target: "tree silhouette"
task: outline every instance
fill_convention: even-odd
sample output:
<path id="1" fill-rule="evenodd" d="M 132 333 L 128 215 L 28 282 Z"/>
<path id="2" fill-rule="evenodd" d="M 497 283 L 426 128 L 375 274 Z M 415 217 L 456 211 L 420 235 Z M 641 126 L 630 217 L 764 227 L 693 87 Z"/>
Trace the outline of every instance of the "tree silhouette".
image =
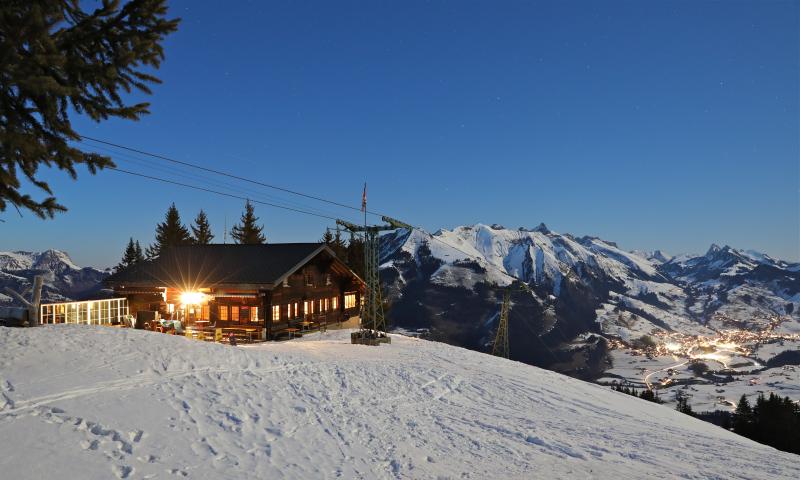
<path id="1" fill-rule="evenodd" d="M 193 243 L 202 245 L 209 244 L 214 237 L 211 231 L 206 213 L 201 209 L 194 221 L 194 224 L 191 226 Z"/>
<path id="2" fill-rule="evenodd" d="M 188 230 L 181 222 L 179 213 L 174 203 L 173 203 L 166 212 L 165 216 L 165 220 L 157 225 L 155 241 L 147 250 L 147 258 L 153 258 L 158 257 L 166 248 L 174 246 L 187 245 L 193 243 Z"/>
<path id="3" fill-rule="evenodd" d="M 235 242 L 241 244 L 261 244 L 266 243 L 266 239 L 262 232 L 264 227 L 257 225 L 258 218 L 254 214 L 254 208 L 251 202 L 248 200 L 245 205 L 245 210 L 242 214 L 240 224 L 234 225 L 231 231 L 231 235 Z"/>
<path id="4" fill-rule="evenodd" d="M 130 238 L 120 262 L 114 269 L 117 272 L 136 264 L 144 260 L 141 248 L 138 241 L 134 242 L 133 238 Z"/>
<path id="5" fill-rule="evenodd" d="M 150 94 L 149 84 L 161 83 L 151 72 L 159 67 L 164 55 L 162 44 L 165 37 L 177 29 L 178 19 L 166 20 L 166 0 L 131 1 L 120 7 L 120 1 L 93 2 L 90 10 L 82 10 L 85 3 L 75 0 L 0 1 L 0 51 L 3 55 L 0 76 L 0 213 L 9 205 L 30 210 L 41 218 L 53 217 L 55 213 L 65 211 L 66 207 L 58 203 L 49 184 L 36 174 L 41 166 L 55 167 L 76 178 L 76 165 L 84 164 L 92 175 L 99 169 L 115 166 L 109 157 L 86 151 L 69 143 L 82 140 L 70 123 L 69 114 L 74 112 L 98 122 L 113 117 L 135 120 L 148 113 L 149 103 L 126 104 L 120 95 L 135 90 Z M 23 192 L 18 172 L 35 187 L 48 195 L 39 201 Z"/>

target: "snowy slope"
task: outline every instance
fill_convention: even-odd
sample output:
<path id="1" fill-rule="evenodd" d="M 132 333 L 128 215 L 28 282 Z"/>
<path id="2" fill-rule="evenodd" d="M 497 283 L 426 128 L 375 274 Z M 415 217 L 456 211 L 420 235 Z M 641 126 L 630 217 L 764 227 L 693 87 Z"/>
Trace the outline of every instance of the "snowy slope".
<path id="1" fill-rule="evenodd" d="M 33 329 L 0 329 L 0 469 L 4 477 L 19 480 L 39 478 L 261 478 L 477 478 L 662 478 L 788 479 L 800 477 L 799 457 L 769 448 L 669 409 L 538 368 L 432 342 L 393 335 L 393 344 L 377 348 L 349 345 L 347 331 L 311 336 L 297 341 L 237 348 L 148 332 L 84 326 L 52 326 Z"/>

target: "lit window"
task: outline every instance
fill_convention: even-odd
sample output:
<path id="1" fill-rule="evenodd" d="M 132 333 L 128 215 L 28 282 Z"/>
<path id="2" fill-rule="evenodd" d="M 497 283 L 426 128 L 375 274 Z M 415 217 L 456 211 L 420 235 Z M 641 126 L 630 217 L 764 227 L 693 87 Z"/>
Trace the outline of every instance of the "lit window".
<path id="1" fill-rule="evenodd" d="M 329 300 L 330 299 L 326 298 L 324 300 L 324 306 L 323 311 L 326 311 L 326 313 L 329 309 Z"/>
<path id="2" fill-rule="evenodd" d="M 337 310 L 338 306 L 338 297 L 332 297 L 331 301 L 332 303 L 332 308 L 333 310 Z"/>
<path id="3" fill-rule="evenodd" d="M 299 306 L 298 302 L 295 302 L 294 305 L 293 315 L 292 318 L 297 318 L 298 316 L 299 310 Z"/>
<path id="4" fill-rule="evenodd" d="M 279 321 L 280 319 L 280 307 L 279 305 L 276 305 L 272 306 L 272 318 L 273 322 Z"/>
<path id="5" fill-rule="evenodd" d="M 356 306 L 356 294 L 354 293 L 349 293 L 345 295 L 345 300 L 344 305 L 346 309 L 355 308 Z"/>
<path id="6" fill-rule="evenodd" d="M 251 322 L 257 322 L 259 321 L 258 314 L 258 308 L 257 306 L 255 307 L 251 307 L 251 319 L 250 317 Z"/>
<path id="7" fill-rule="evenodd" d="M 210 309 L 209 305 L 203 305 L 201 311 L 201 316 L 203 320 L 209 320 L 210 318 Z"/>
<path id="8" fill-rule="evenodd" d="M 239 307 L 237 306 L 231 306 L 231 318 L 230 316 L 231 321 L 238 322 L 239 320 Z"/>
<path id="9" fill-rule="evenodd" d="M 219 308 L 219 320 L 226 321 L 228 320 L 228 309 L 227 305 L 220 305 Z"/>

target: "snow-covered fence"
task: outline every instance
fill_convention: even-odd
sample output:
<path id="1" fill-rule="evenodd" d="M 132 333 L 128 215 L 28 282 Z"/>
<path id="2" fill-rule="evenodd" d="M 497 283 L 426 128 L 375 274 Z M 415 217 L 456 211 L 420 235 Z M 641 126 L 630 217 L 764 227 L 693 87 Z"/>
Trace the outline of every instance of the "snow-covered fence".
<path id="1" fill-rule="evenodd" d="M 111 299 L 46 304 L 40 305 L 40 324 L 53 324 L 66 323 L 100 325 L 122 324 L 129 312 L 127 298 L 115 298 Z"/>

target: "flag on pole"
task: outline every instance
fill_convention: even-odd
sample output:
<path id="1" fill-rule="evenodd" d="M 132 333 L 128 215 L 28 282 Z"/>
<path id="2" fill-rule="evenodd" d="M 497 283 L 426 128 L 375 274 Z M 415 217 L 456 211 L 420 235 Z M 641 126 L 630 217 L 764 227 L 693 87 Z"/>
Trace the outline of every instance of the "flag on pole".
<path id="1" fill-rule="evenodd" d="M 363 192 L 362 195 L 362 199 L 361 210 L 362 212 L 366 212 L 367 200 L 367 185 L 365 181 Z"/>

